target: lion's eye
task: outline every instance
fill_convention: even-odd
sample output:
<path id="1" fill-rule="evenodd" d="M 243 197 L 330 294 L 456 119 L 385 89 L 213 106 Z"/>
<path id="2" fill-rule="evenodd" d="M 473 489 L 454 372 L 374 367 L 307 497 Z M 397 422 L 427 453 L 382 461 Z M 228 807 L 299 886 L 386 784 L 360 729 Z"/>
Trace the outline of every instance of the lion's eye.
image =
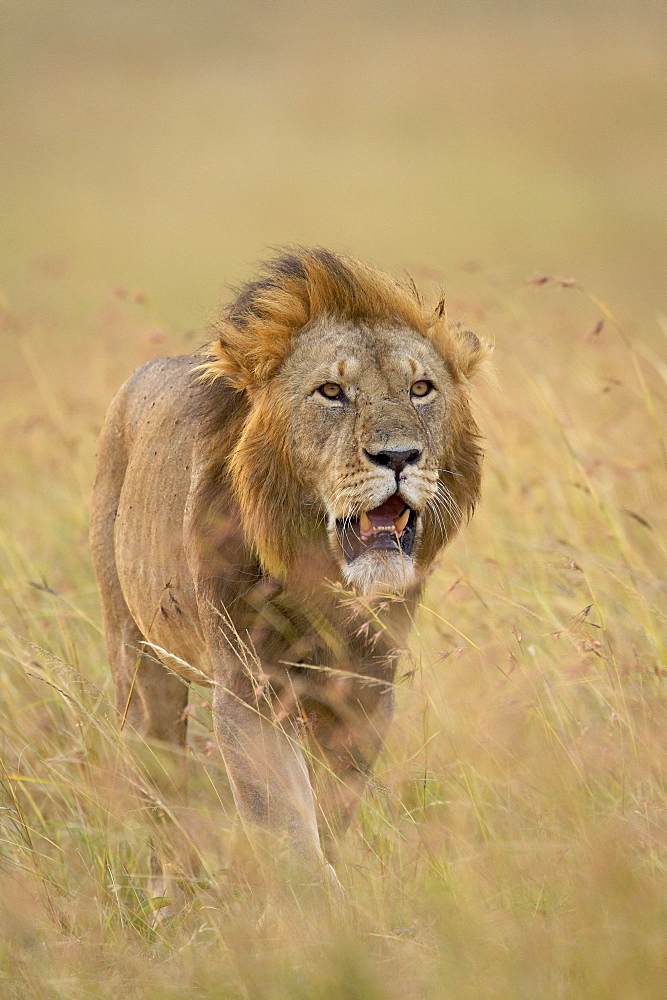
<path id="1" fill-rule="evenodd" d="M 342 399 L 344 395 L 341 386 L 336 383 L 328 382 L 319 387 L 318 390 L 325 398 L 332 400 L 338 400 Z"/>
<path id="2" fill-rule="evenodd" d="M 420 398 L 427 396 L 433 390 L 433 386 L 431 382 L 426 380 L 420 380 L 413 383 L 411 390 L 411 395 Z"/>

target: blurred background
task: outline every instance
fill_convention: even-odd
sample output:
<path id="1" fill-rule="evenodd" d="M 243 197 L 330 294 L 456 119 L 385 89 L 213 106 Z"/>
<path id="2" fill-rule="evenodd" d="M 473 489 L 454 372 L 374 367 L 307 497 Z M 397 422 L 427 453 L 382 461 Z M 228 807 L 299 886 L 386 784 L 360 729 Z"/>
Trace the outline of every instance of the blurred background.
<path id="1" fill-rule="evenodd" d="M 665 312 L 667 209 L 667 16 L 663 0 L 528 2 L 524 0 L 372 0 L 332 3 L 313 0 L 4 0 L 0 6 L 0 157 L 1 167 L 0 294 L 15 308 L 56 301 L 62 318 L 81 326 L 106 287 L 128 289 L 171 328 L 200 327 L 231 284 L 249 275 L 267 247 L 292 242 L 327 244 L 392 269 L 444 282 L 452 295 L 467 287 L 474 269 L 519 280 L 543 273 L 576 278 L 653 337 L 656 316 Z"/>
<path id="2" fill-rule="evenodd" d="M 428 1000 L 459 1000 L 585 997 L 589 1000 L 654 1000 L 665 995 L 667 848 L 667 435 L 667 6 L 664 0 L 338 0 L 0 0 L 0 848 L 0 994 L 43 1000 L 172 1000 L 177 997 Z M 191 902 L 178 920 L 156 926 L 147 847 L 158 813 L 128 792 L 145 786 L 145 773 L 129 745 L 119 743 L 89 552 L 87 506 L 101 421 L 113 393 L 135 367 L 155 354 L 184 352 L 204 342 L 208 317 L 274 246 L 293 242 L 328 245 L 416 279 L 426 294 L 446 293 L 450 313 L 496 343 L 497 385 L 477 384 L 473 397 L 486 452 L 482 504 L 430 579 L 398 690 L 397 721 L 341 855 L 339 873 L 349 893 L 349 936 L 317 921 L 295 938 L 293 916 L 268 931 L 227 860 L 235 822 L 205 692 L 193 692 L 189 717 L 192 805 L 180 816 L 211 884 L 190 886 Z"/>

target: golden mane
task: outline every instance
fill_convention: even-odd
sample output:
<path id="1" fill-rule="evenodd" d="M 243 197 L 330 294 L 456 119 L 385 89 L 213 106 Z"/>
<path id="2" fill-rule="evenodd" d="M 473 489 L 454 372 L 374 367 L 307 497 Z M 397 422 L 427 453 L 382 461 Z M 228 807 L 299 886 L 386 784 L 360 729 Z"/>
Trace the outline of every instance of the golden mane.
<path id="1" fill-rule="evenodd" d="M 448 327 L 443 297 L 433 309 L 427 309 L 415 284 L 409 279 L 402 282 L 354 258 L 322 248 L 291 247 L 263 265 L 263 275 L 241 287 L 235 299 L 213 323 L 214 340 L 207 347 L 207 360 L 201 367 L 204 379 L 226 378 L 233 387 L 240 390 L 264 384 L 274 375 L 291 350 L 294 337 L 307 326 L 327 317 L 354 324 L 392 324 L 410 327 L 431 340 L 458 373 L 468 377 L 487 351 L 475 336 L 454 337 Z"/>
<path id="2" fill-rule="evenodd" d="M 431 341 L 448 366 L 456 383 L 443 459 L 451 474 L 442 473 L 452 500 L 449 513 L 426 513 L 420 559 L 427 566 L 457 530 L 463 517 L 471 515 L 479 492 L 481 459 L 477 429 L 468 404 L 466 381 L 486 358 L 489 348 L 475 334 L 448 326 L 443 298 L 429 310 L 411 279 L 403 282 L 353 258 L 321 248 L 291 248 L 265 264 L 260 278 L 246 283 L 213 324 L 214 340 L 206 347 L 206 361 L 199 368 L 202 385 L 201 412 L 209 438 L 210 464 L 199 498 L 201 512 L 215 509 L 227 476 L 237 502 L 245 534 L 266 572 L 275 577 L 283 578 L 293 557 L 313 530 L 309 514 L 303 505 L 300 470 L 294 467 L 287 443 L 288 401 L 268 392 L 272 379 L 292 350 L 294 339 L 301 330 L 326 318 L 369 326 L 408 327 Z"/>

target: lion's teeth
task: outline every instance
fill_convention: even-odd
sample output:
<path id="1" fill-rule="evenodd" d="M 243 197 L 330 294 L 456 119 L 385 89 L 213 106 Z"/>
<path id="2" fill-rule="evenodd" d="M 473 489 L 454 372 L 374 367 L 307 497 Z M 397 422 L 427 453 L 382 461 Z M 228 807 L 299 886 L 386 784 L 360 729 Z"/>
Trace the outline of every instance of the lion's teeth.
<path id="1" fill-rule="evenodd" d="M 361 513 L 359 519 L 360 527 L 362 534 L 367 534 L 371 532 L 372 528 L 371 522 L 366 513 Z"/>
<path id="2" fill-rule="evenodd" d="M 411 509 L 407 508 L 400 517 L 395 520 L 394 525 L 396 533 L 399 534 L 403 531 L 407 524 L 409 519 Z"/>

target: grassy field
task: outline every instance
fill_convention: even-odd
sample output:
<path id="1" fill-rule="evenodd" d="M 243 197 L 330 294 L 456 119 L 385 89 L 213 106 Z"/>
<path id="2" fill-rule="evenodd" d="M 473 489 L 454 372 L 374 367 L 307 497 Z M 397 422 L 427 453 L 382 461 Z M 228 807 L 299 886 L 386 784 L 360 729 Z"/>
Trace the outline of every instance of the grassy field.
<path id="1" fill-rule="evenodd" d="M 528 16 L 521 5 L 413 5 L 350 5 L 340 18 L 327 6 L 192 4 L 77 2 L 3 5 L 2 107 L 5 216 L 0 254 L 0 679 L 0 997 L 41 1000 L 209 998 L 349 1000 L 657 1000 L 667 993 L 667 559 L 667 383 L 665 299 L 665 44 L 659 5 L 568 5 Z M 191 803 L 167 826 L 137 750 L 118 739 L 87 542 L 87 504 L 99 423 L 114 390 L 133 368 L 155 354 L 185 352 L 205 339 L 204 326 L 226 283 L 247 274 L 268 245 L 290 241 L 330 243 L 399 271 L 407 266 L 427 293 L 443 283 L 452 313 L 495 342 L 498 385 L 479 386 L 477 412 L 487 450 L 483 503 L 434 574 L 399 681 L 397 719 L 362 808 L 343 845 L 339 873 L 348 893 L 341 921 L 306 906 L 278 909 L 258 928 L 258 897 L 228 862 L 235 817 L 224 772 L 213 743 L 206 693 L 194 692 L 190 731 Z M 150 839 L 189 842 L 203 871 L 180 914 L 160 922 L 147 895 Z"/>

